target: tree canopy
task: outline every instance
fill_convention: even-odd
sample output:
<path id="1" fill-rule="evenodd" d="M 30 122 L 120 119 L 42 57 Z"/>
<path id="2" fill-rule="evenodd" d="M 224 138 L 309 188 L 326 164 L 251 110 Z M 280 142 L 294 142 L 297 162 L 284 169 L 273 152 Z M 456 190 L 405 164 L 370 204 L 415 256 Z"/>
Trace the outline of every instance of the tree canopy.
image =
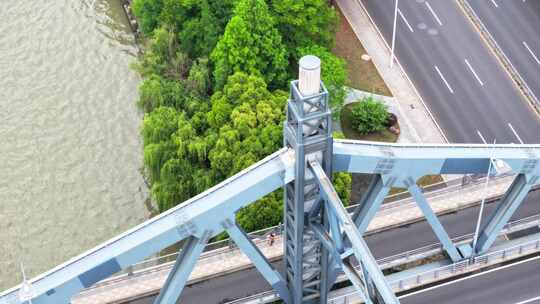
<path id="1" fill-rule="evenodd" d="M 227 25 L 223 36 L 212 53 L 211 58 L 215 66 L 214 74 L 216 87 L 221 89 L 229 76 L 238 71 L 243 71 L 247 73 L 261 75 L 269 85 L 276 87 L 284 84 L 288 76 L 286 71 L 288 65 L 287 52 L 282 42 L 281 36 L 275 25 L 274 18 L 264 0 L 239 0 L 235 9 L 233 16 Z"/>
<path id="2" fill-rule="evenodd" d="M 337 25 L 338 17 L 334 8 L 328 5 L 327 0 L 270 0 L 271 5 L 276 17 L 278 27 L 284 38 L 284 42 L 291 53 L 292 58 L 295 62 L 301 57 L 296 52 L 299 47 L 305 47 L 315 43 L 329 49 L 333 46 L 335 30 Z"/>
<path id="3" fill-rule="evenodd" d="M 218 183 L 282 147 L 283 125 L 288 94 L 287 81 L 296 77 L 296 62 L 301 55 L 314 54 L 322 59 L 323 79 L 330 91 L 333 105 L 338 106 L 343 101 L 342 87 L 346 78 L 345 64 L 330 52 L 337 18 L 334 9 L 322 0 L 134 0 L 133 9 L 145 38 L 144 53 L 133 66 L 143 77 L 139 90 L 139 106 L 145 112 L 141 132 L 143 138 L 145 174 L 151 186 L 151 196 L 162 212 Z M 283 192 L 277 190 L 237 213 L 237 220 L 242 227 L 249 231 L 275 225 L 283 220 Z M 351 180 L 349 174 L 334 174 L 336 189 L 346 204 L 348 201 Z"/>

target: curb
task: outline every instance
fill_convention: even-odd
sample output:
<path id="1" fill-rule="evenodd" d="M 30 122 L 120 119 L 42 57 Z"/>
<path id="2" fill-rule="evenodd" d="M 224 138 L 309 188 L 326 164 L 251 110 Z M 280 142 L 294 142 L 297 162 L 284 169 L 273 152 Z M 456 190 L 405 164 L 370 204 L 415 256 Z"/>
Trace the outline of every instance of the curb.
<path id="1" fill-rule="evenodd" d="M 394 59 L 396 62 L 399 69 L 400 74 L 406 79 L 410 86 L 413 90 L 416 96 L 420 101 L 425 111 L 438 130 L 442 138 L 445 143 L 450 143 L 444 132 L 436 120 L 433 114 L 419 93 L 416 87 L 408 75 L 405 71 L 396 55 Z M 390 51 L 390 47 L 384 37 L 367 10 L 361 1 L 362 0 L 355 0 L 362 9 L 364 13 L 368 18 L 371 25 L 372 25 L 380 39 L 386 47 L 388 51 Z M 343 14 L 349 23 L 352 24 L 345 14 Z M 355 31 L 355 34 L 358 38 L 359 36 Z"/>

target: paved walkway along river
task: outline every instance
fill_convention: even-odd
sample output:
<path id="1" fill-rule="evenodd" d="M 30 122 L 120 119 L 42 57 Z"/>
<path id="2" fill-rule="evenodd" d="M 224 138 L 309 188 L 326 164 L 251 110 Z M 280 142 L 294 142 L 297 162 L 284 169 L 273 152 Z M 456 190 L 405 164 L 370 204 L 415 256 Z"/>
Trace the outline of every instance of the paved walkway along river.
<path id="1" fill-rule="evenodd" d="M 128 67 L 137 50 L 119 0 L 53 0 L 49 1 L 5 0 L 0 11 L 0 272 L 0 291 L 21 281 L 19 262 L 24 263 L 28 275 L 33 276 L 54 266 L 143 221 L 147 214 L 144 203 L 148 196 L 145 184 L 141 176 L 142 156 L 139 132 L 141 116 L 136 106 L 138 75 Z"/>

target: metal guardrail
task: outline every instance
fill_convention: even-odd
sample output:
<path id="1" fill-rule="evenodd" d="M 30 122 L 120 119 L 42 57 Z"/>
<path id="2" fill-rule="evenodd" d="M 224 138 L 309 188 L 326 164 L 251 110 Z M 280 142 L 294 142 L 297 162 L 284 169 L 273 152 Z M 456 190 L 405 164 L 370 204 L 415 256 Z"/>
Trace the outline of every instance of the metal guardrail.
<path id="1" fill-rule="evenodd" d="M 462 7 L 466 14 L 479 31 L 481 35 L 495 54 L 495 55 L 501 62 L 507 72 L 523 94 L 529 101 L 535 110 L 540 114 L 540 102 L 539 100 L 518 72 L 507 56 L 483 23 L 470 4 L 467 0 L 457 0 L 457 3 Z"/>
<path id="2" fill-rule="evenodd" d="M 130 276 L 138 276 L 163 270 L 171 267 L 178 255 L 178 252 L 150 258 L 135 264 L 112 277 L 97 284 L 81 292 L 82 293 L 105 285 L 109 285 L 125 279 Z M 483 184 L 484 177 L 466 179 L 462 178 L 458 178 L 430 185 L 424 188 L 425 194 L 427 198 L 432 198 L 452 192 L 466 190 L 477 185 Z M 203 263 L 224 254 L 232 254 L 236 251 L 240 253 L 238 249 L 230 239 L 220 240 L 207 245 L 204 252 L 199 259 L 199 262 Z M 417 256 L 421 253 L 427 256 L 441 251 L 441 247 L 437 244 L 428 246 L 417 249 L 410 252 L 383 259 L 383 261 L 379 261 L 380 264 L 393 259 L 395 265 L 399 261 L 410 260 Z M 381 206 L 380 214 L 385 214 L 396 212 L 396 208 L 403 208 L 407 206 L 413 206 L 415 203 L 409 196 L 398 200 L 392 201 L 395 196 L 404 197 L 401 193 L 386 197 L 388 202 Z M 264 246 L 268 234 L 273 232 L 277 236 L 281 236 L 283 231 L 283 225 L 280 225 L 263 229 L 249 233 L 248 235 L 257 246 Z M 502 174 L 491 178 L 492 185 L 502 182 L 510 175 Z M 352 212 L 358 204 L 347 206 L 347 211 Z"/>
<path id="3" fill-rule="evenodd" d="M 431 198 L 454 191 L 460 191 L 483 183 L 484 178 L 471 178 L 466 181 L 462 178 L 458 178 L 426 186 L 423 189 L 427 198 Z M 153 271 L 160 270 L 164 266 L 166 267 L 177 259 L 178 252 L 149 258 L 135 264 L 106 281 L 112 281 L 118 278 L 137 273 L 144 270 Z M 199 261 L 212 258 L 214 256 L 230 252 L 237 249 L 234 243 L 230 239 L 226 239 L 210 243 L 205 247 L 205 251 L 202 255 Z M 411 200 L 410 195 L 404 195 L 402 192 L 386 197 L 386 203 L 381 206 L 380 212 L 383 214 L 394 212 L 396 208 L 402 208 L 408 205 L 414 205 L 414 201 Z M 284 226 L 279 225 L 263 229 L 249 233 L 248 236 L 257 244 L 263 243 L 267 235 L 272 232 L 276 235 L 281 235 Z M 503 180 L 507 175 L 492 176 L 492 184 L 496 184 L 498 180 Z M 352 212 L 359 204 L 354 204 L 347 207 L 348 212 Z"/>
<path id="4" fill-rule="evenodd" d="M 483 268 L 490 265 L 499 264 L 502 262 L 538 252 L 540 251 L 540 238 L 529 242 L 501 250 L 489 253 L 446 266 L 441 267 L 407 277 L 402 279 L 392 281 L 388 282 L 395 292 L 405 291 L 416 287 L 470 272 Z M 348 294 L 329 299 L 328 304 L 347 304 L 352 303 L 352 298 L 356 304 L 359 295 L 356 291 Z"/>
<path id="5" fill-rule="evenodd" d="M 410 251 L 387 257 L 378 259 L 377 262 L 382 269 L 386 269 L 423 259 L 443 252 L 442 244 L 438 243 L 428 245 Z M 508 223 L 503 229 L 499 235 L 503 235 L 540 225 L 540 214 L 535 215 Z M 235 300 L 226 304 L 257 304 L 270 303 L 279 299 L 277 295 L 272 291 L 269 291 Z M 524 253 L 529 254 L 529 252 L 523 250 L 530 244 L 526 243 L 505 250 L 505 259 L 513 258 L 511 249 L 522 247 L 520 255 Z M 459 237 L 453 238 L 454 243 L 461 244 L 471 242 L 474 234 L 468 234 Z M 491 256 L 499 251 L 474 258 L 477 260 L 483 258 L 491 263 L 493 258 L 484 258 L 484 256 Z M 420 278 L 415 278 L 418 285 L 426 282 L 422 276 L 424 274 L 416 275 Z M 464 261 L 454 264 L 456 268 L 453 269 L 454 273 L 459 270 L 462 264 L 469 261 Z M 434 276 L 441 279 L 445 272 L 438 273 L 442 269 L 437 269 Z M 535 246 L 540 246 L 540 239 L 533 242 Z M 404 282 L 400 283 L 403 287 L 400 291 L 404 290 Z M 347 302 L 335 302 L 338 304 L 349 303 Z M 535 247 L 535 251 L 540 251 L 540 248 Z M 349 295 L 358 294 L 355 292 Z M 329 301 L 329 304 L 334 303 Z"/>
<path id="6" fill-rule="evenodd" d="M 448 186 L 443 188 L 439 188 L 431 186 L 436 190 L 429 191 L 424 193 L 427 199 L 431 199 L 447 194 L 451 192 L 463 191 L 482 184 L 485 182 L 485 177 L 478 178 L 474 177 L 467 178 L 459 178 L 451 180 L 447 182 L 439 183 L 440 184 L 446 183 Z M 377 214 L 386 214 L 390 213 L 395 212 L 395 208 L 402 208 L 407 205 L 411 206 L 416 204 L 412 198 L 408 197 L 408 198 L 393 202 L 386 203 L 381 206 Z M 493 176 L 490 178 L 490 182 L 491 186 L 506 182 L 506 179 L 512 176 L 508 174 L 501 174 L 499 175 Z M 347 207 L 351 208 L 357 205 Z"/>
<path id="7" fill-rule="evenodd" d="M 144 260 L 129 267 L 115 275 L 107 279 L 81 291 L 80 294 L 86 293 L 94 289 L 99 288 L 119 282 L 127 279 L 127 277 L 133 277 L 140 276 L 157 272 L 170 268 L 173 266 L 180 252 L 175 252 L 167 255 L 154 257 Z M 211 243 L 206 246 L 205 250 L 198 260 L 198 263 L 202 263 L 218 258 L 222 258 L 224 254 L 241 254 L 239 248 L 229 239 L 223 240 Z M 277 236 L 281 236 L 283 232 L 283 225 L 276 226 L 252 232 L 248 235 L 259 249 L 267 244 L 266 235 L 272 232 Z"/>

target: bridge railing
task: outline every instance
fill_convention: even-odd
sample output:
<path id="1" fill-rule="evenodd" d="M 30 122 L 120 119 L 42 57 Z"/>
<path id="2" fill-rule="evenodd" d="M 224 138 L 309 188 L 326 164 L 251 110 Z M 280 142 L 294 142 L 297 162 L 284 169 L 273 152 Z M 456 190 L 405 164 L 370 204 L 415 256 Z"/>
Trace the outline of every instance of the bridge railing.
<path id="1" fill-rule="evenodd" d="M 474 261 L 468 260 L 451 265 L 428 271 L 396 281 L 390 283 L 396 292 L 415 287 L 430 281 L 434 281 L 452 276 L 460 272 L 467 272 L 473 265 L 480 266 L 488 264 L 495 264 L 508 259 L 540 251 L 540 239 L 502 250 L 476 257 Z M 435 243 L 395 255 L 378 259 L 377 262 L 382 269 L 386 269 L 436 255 L 443 252 L 441 243 Z M 501 236 L 514 232 L 540 225 L 540 214 L 531 216 L 508 223 L 501 232 Z M 270 291 L 250 296 L 227 303 L 228 304 L 248 304 L 271 303 L 278 298 L 273 291 Z M 355 297 L 353 302 L 353 296 L 359 296 L 355 291 L 349 294 L 334 298 L 335 302 L 332 302 L 329 298 L 329 304 L 358 303 Z M 468 234 L 451 239 L 454 243 L 459 244 L 471 242 L 474 234 Z"/>
<path id="2" fill-rule="evenodd" d="M 536 239 L 514 246 L 482 255 L 477 257 L 449 265 L 433 269 L 401 279 L 390 281 L 390 285 L 395 292 L 405 291 L 423 285 L 432 283 L 462 274 L 468 273 L 485 267 L 490 265 L 499 264 L 504 261 L 538 252 L 540 251 L 540 239 Z M 357 303 L 360 295 L 356 292 L 352 292 L 347 294 L 338 296 L 328 300 L 328 304 L 342 304 Z M 258 303 L 256 302 L 248 302 L 251 303 Z"/>
<path id="3" fill-rule="evenodd" d="M 427 198 L 454 191 L 461 191 L 473 186 L 478 185 L 483 183 L 484 178 L 480 177 L 472 177 L 468 178 L 457 178 L 425 186 L 423 189 Z M 131 267 L 116 275 L 131 273 L 144 269 L 170 263 L 176 260 L 179 252 L 152 257 L 135 264 Z M 415 204 L 410 199 L 408 192 L 400 192 L 389 196 L 385 199 L 386 203 L 381 206 L 380 214 L 395 212 L 395 208 L 402 208 L 410 204 Z M 229 239 L 222 240 L 210 243 L 205 248 L 205 253 L 200 259 L 210 258 L 215 255 L 237 249 L 234 243 Z M 251 232 L 247 235 L 257 244 L 264 242 L 267 235 L 272 232 L 277 235 L 281 235 L 284 226 L 279 225 Z M 508 175 L 503 174 L 492 178 L 492 184 L 496 184 L 498 181 L 503 182 Z M 352 212 L 358 204 L 353 204 L 347 207 L 348 211 Z M 217 250 L 222 249 L 222 251 Z"/>
<path id="4" fill-rule="evenodd" d="M 178 257 L 179 251 L 168 254 L 152 257 L 144 260 L 131 266 L 107 280 L 108 281 L 114 280 L 119 277 L 123 277 L 126 275 L 132 275 L 139 272 L 144 271 L 160 270 L 171 266 Z M 225 239 L 209 243 L 205 248 L 205 250 L 197 262 L 201 263 L 225 254 L 230 254 L 236 251 L 240 251 L 231 239 Z M 283 225 L 279 225 L 259 230 L 249 233 L 248 235 L 257 246 L 260 247 L 264 245 L 267 240 L 266 238 L 268 234 L 273 233 L 277 236 L 281 236 L 283 229 Z"/>
<path id="5" fill-rule="evenodd" d="M 135 264 L 110 278 L 106 281 L 111 281 L 140 272 L 148 272 L 157 271 L 171 266 L 178 256 L 178 252 L 152 257 Z M 467 178 L 457 178 L 427 186 L 423 188 L 427 198 L 431 198 L 451 192 L 456 191 L 462 191 L 467 189 L 484 183 L 484 177 L 469 177 Z M 223 254 L 232 253 L 239 250 L 230 239 L 226 239 L 210 243 L 206 246 L 205 251 L 199 260 L 202 263 Z M 404 260 L 418 260 L 418 254 L 431 255 L 441 250 L 440 244 L 433 244 L 407 253 L 385 258 L 381 261 L 383 265 L 388 263 L 388 268 Z M 391 195 L 386 198 L 386 203 L 382 205 L 379 214 L 388 214 L 394 212 L 399 208 L 404 208 L 415 204 L 406 192 Z M 281 236 L 283 231 L 283 224 L 255 231 L 248 234 L 255 244 L 259 246 L 264 246 L 268 234 L 273 233 L 277 236 Z M 491 184 L 504 183 L 510 175 L 506 174 L 502 174 L 491 178 Z M 507 228 L 511 225 L 517 225 L 529 223 L 536 219 L 529 218 L 507 224 Z M 472 238 L 472 235 L 468 235 L 453 240 L 457 242 Z M 358 204 L 353 204 L 347 207 L 348 212 L 353 212 Z M 540 214 L 537 219 L 540 220 Z"/>

